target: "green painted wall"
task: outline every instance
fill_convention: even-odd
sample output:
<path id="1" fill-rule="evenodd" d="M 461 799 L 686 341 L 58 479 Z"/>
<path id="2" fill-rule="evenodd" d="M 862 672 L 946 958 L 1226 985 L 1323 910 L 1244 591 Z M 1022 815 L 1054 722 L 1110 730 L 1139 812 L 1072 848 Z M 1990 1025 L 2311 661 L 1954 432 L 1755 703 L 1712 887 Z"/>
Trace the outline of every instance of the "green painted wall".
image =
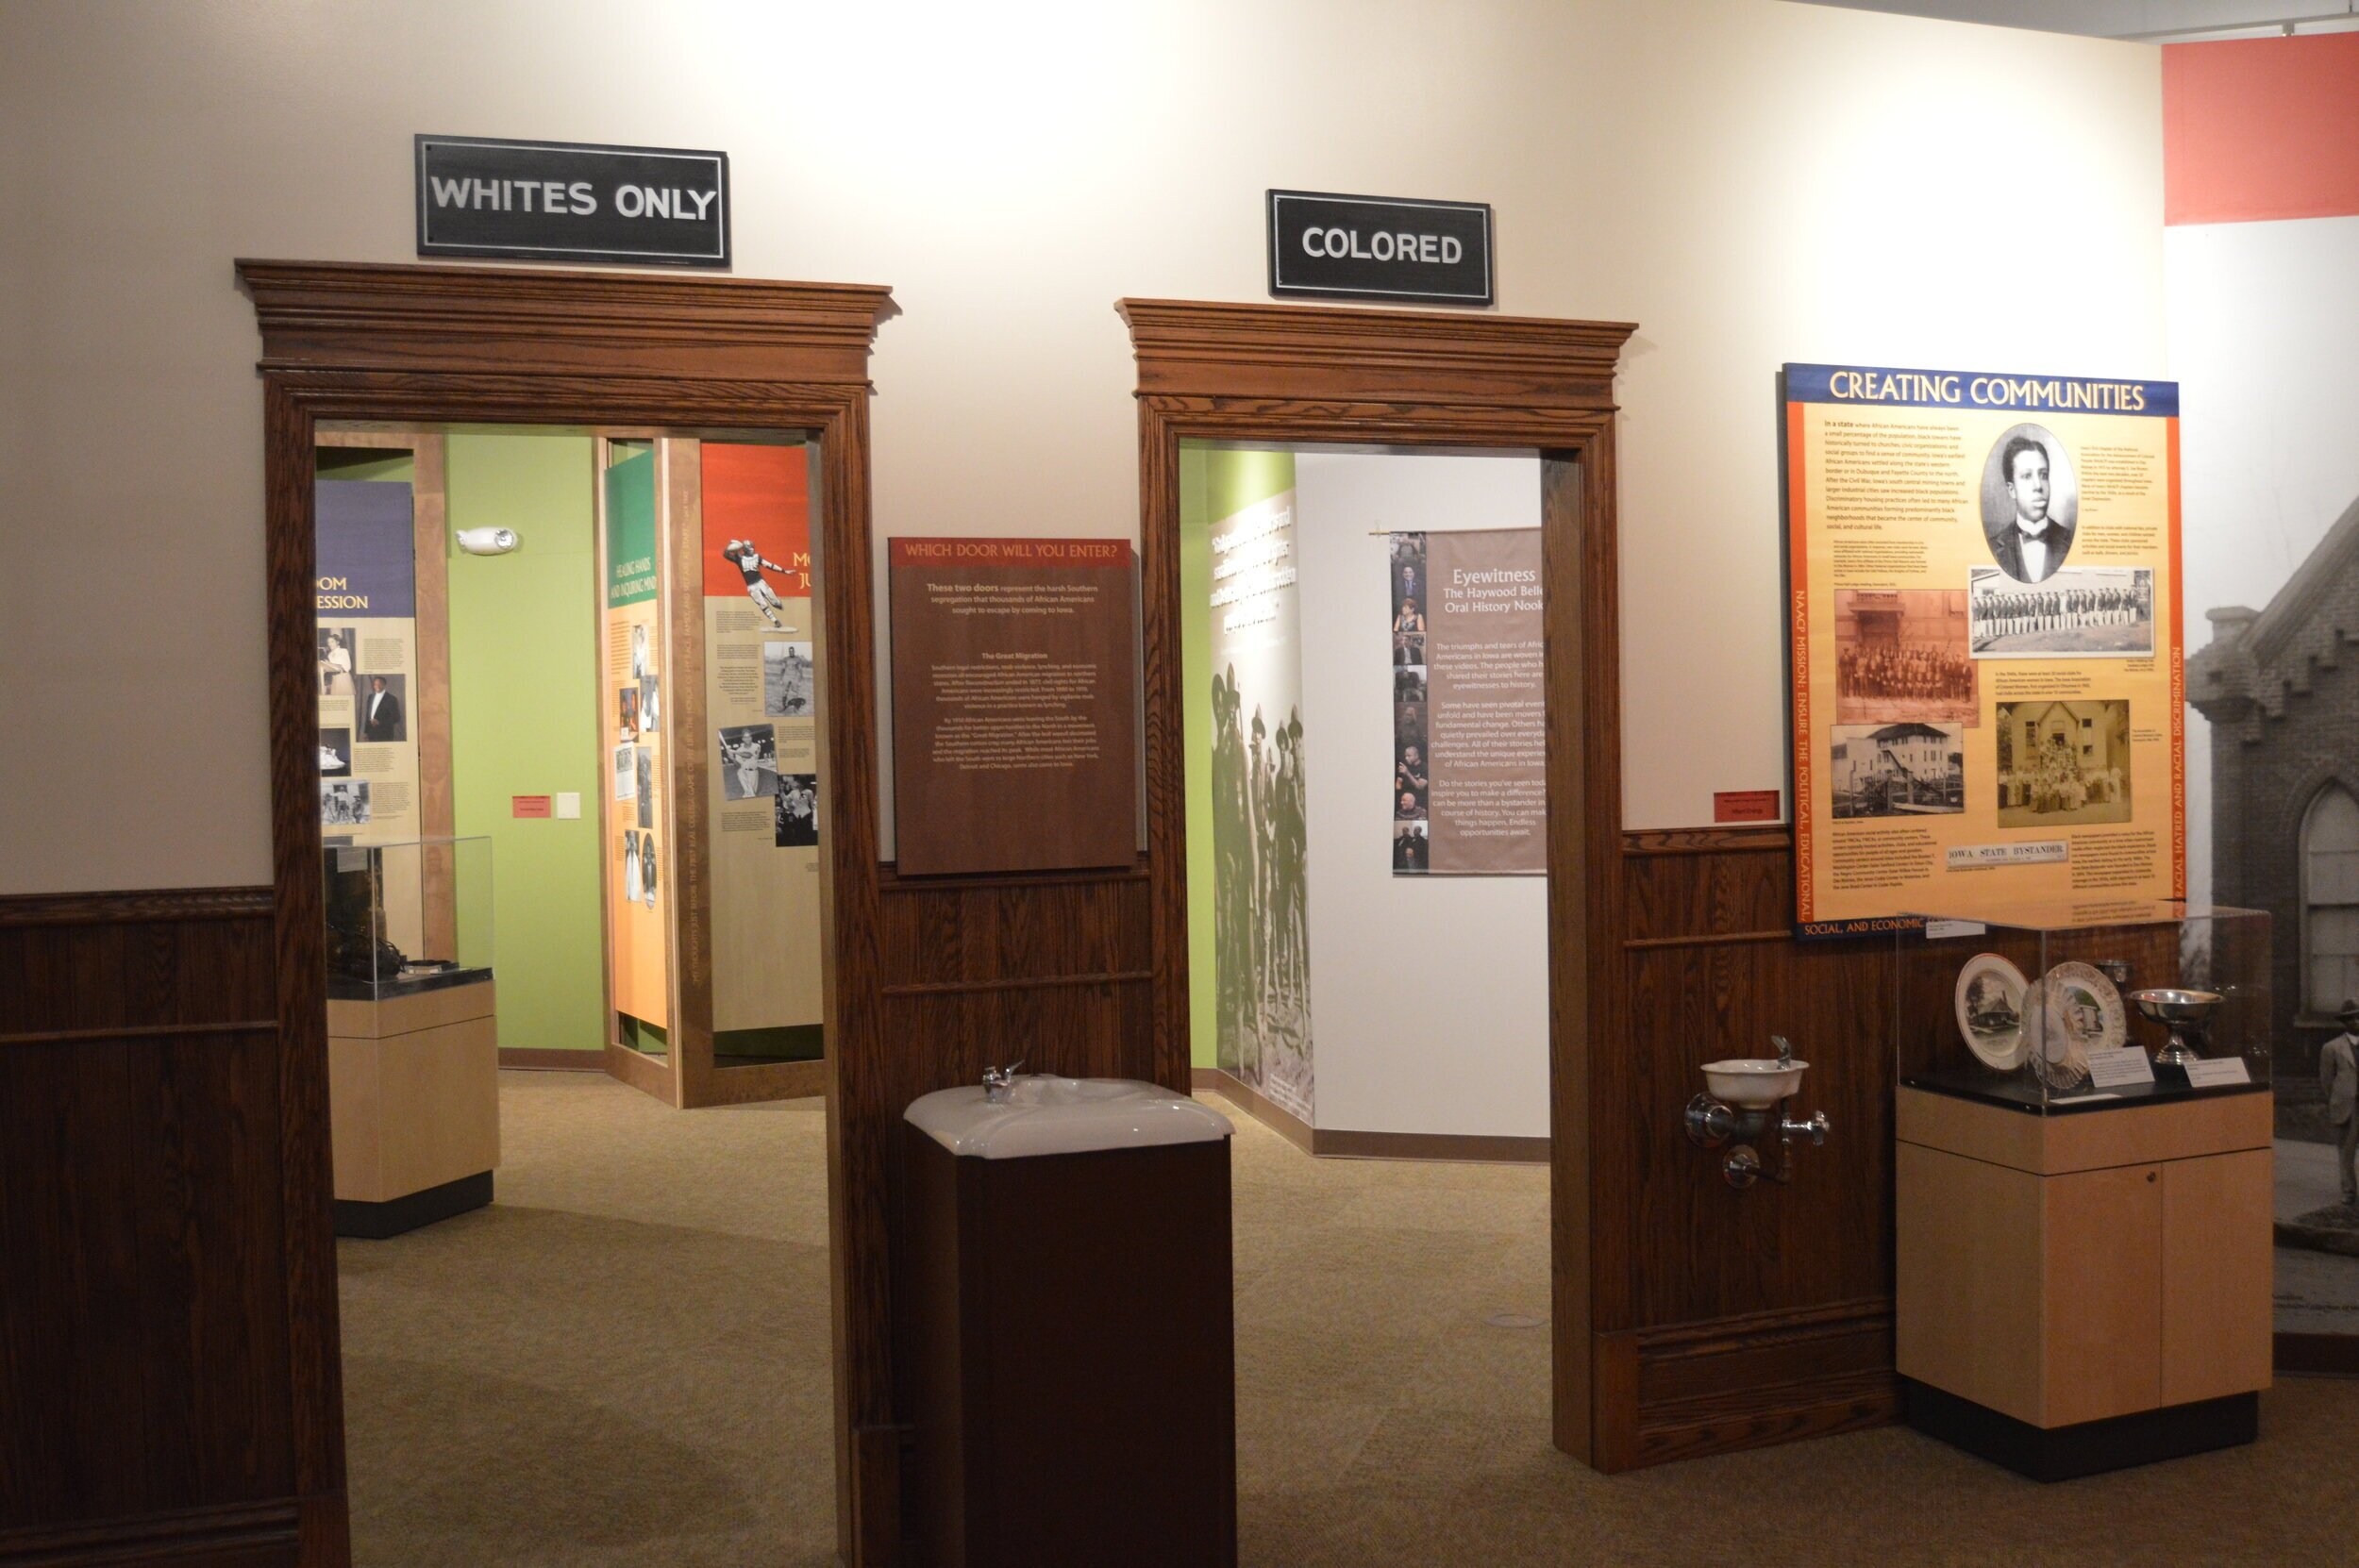
<path id="1" fill-rule="evenodd" d="M 455 826 L 457 834 L 493 839 L 500 1044 L 508 1048 L 602 1050 L 603 966 L 598 807 L 606 773 L 600 762 L 594 630 L 598 590 L 594 545 L 592 442 L 588 437 L 520 432 L 447 437 L 448 527 L 509 526 L 523 536 L 520 547 L 509 556 L 474 557 L 448 546 Z M 583 796 L 580 819 L 515 820 L 510 796 L 571 792 Z"/>
<path id="2" fill-rule="evenodd" d="M 1212 738 L 1212 525 L 1242 509 L 1294 488 L 1295 465 L 1292 451 L 1240 449 L 1186 442 L 1180 451 L 1181 673 L 1183 698 L 1192 1063 L 1200 1067 L 1217 1066 L 1217 986 L 1213 889 L 1214 862 L 1211 804 Z"/>

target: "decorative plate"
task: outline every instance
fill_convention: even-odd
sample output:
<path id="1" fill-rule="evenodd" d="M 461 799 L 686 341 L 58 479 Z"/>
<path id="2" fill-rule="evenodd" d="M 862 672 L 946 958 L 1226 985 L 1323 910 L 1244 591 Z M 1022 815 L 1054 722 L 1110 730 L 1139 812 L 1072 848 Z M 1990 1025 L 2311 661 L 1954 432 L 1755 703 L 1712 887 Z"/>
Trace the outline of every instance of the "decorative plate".
<path id="1" fill-rule="evenodd" d="M 2053 966 L 2038 982 L 2036 1002 L 2027 999 L 2027 1010 L 2038 1020 L 2032 1030 L 2032 1065 L 2050 1089 L 2075 1089 L 2089 1078 L 2088 1052 L 2119 1047 L 2126 1041 L 2126 1013 L 2116 987 L 2100 972 L 2084 962 L 2069 961 Z"/>
<path id="2" fill-rule="evenodd" d="M 2025 1030 L 2027 981 L 2017 967 L 2001 955 L 1982 952 L 1966 961 L 1961 971 L 1954 992 L 1955 1017 L 1966 1043 L 1981 1062 L 1999 1072 L 2012 1071 L 2023 1063 L 2026 1047 Z"/>

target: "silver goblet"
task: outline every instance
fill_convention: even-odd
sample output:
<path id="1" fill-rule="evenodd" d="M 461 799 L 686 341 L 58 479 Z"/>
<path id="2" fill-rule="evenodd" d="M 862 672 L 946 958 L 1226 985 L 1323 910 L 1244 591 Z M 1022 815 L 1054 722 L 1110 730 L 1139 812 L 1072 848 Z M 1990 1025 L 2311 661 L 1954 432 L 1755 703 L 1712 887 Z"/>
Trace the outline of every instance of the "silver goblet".
<path id="1" fill-rule="evenodd" d="M 2129 998 L 2144 1017 L 2170 1027 L 2169 1043 L 2154 1053 L 2155 1064 L 2183 1066 L 2201 1059 L 2200 1044 L 2205 1039 L 2209 1022 L 2224 999 L 2218 993 L 2173 988 L 2150 988 L 2133 992 Z"/>

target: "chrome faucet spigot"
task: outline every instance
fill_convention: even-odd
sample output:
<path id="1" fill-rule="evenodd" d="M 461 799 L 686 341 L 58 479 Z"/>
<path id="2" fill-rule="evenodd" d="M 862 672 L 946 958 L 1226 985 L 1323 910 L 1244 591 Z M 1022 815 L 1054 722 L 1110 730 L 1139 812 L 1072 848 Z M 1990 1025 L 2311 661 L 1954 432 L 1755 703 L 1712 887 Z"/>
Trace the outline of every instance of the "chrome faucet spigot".
<path id="1" fill-rule="evenodd" d="M 981 1076 L 988 1104 L 1008 1104 L 1010 1091 L 1025 1063 L 1021 1059 L 1005 1067 L 986 1067 Z"/>
<path id="2" fill-rule="evenodd" d="M 1773 1035 L 1768 1038 L 1778 1050 L 1777 1061 L 1781 1068 L 1792 1067 L 1794 1059 L 1792 1044 L 1786 1037 Z"/>

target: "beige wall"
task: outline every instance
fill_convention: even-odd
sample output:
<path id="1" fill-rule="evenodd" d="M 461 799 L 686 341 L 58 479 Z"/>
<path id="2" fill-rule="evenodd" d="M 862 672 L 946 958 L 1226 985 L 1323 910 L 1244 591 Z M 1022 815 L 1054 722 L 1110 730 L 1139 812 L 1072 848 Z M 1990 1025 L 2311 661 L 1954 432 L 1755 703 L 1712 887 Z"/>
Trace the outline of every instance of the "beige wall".
<path id="1" fill-rule="evenodd" d="M 1628 822 L 1645 827 L 1707 821 L 1713 789 L 1769 786 L 1784 775 L 1773 371 L 1785 359 L 2143 375 L 2163 374 L 2159 66 L 2150 48 L 1752 0 L 1180 0 L 991 7 L 409 0 L 322 5 L 288 0 L 16 0 L 0 8 L 0 892 L 265 881 L 259 429 L 252 315 L 229 271 L 237 255 L 397 261 L 411 257 L 410 135 L 427 131 L 717 147 L 730 151 L 741 274 L 892 284 L 904 312 L 878 338 L 875 468 L 879 532 L 1124 532 L 1137 525 L 1131 374 L 1117 296 L 1264 297 L 1260 192 L 1270 184 L 1495 202 L 1502 309 L 1639 321 L 1623 383 Z"/>

